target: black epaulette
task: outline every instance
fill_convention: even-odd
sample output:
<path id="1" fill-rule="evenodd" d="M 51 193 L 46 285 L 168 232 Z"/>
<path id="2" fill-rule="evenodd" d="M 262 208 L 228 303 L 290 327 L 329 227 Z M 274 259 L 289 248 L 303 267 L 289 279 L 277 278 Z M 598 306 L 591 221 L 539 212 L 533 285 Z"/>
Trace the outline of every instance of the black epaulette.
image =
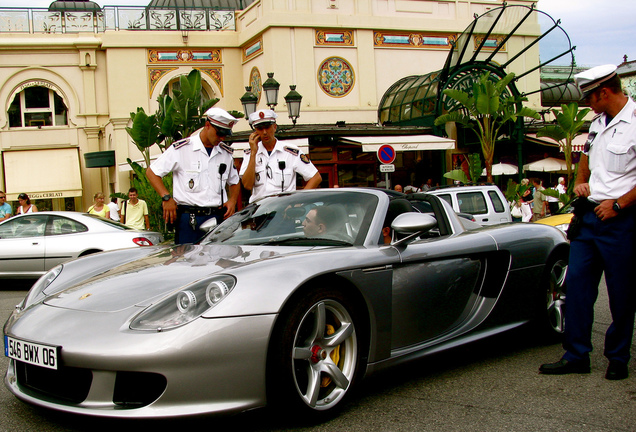
<path id="1" fill-rule="evenodd" d="M 177 141 L 173 143 L 173 147 L 176 149 L 178 149 L 187 145 L 190 143 L 190 138 L 184 138 L 184 139 Z"/>
<path id="2" fill-rule="evenodd" d="M 230 154 L 233 154 L 234 150 L 235 149 L 225 143 L 221 143 L 220 146 L 221 148 Z"/>
<path id="3" fill-rule="evenodd" d="M 603 113 L 598 113 L 600 114 L 597 114 L 593 117 L 591 121 L 594 121 L 599 118 L 602 114 Z"/>
<path id="4" fill-rule="evenodd" d="M 298 156 L 299 154 L 299 149 L 291 147 L 286 146 L 285 145 L 284 150 L 295 156 Z"/>

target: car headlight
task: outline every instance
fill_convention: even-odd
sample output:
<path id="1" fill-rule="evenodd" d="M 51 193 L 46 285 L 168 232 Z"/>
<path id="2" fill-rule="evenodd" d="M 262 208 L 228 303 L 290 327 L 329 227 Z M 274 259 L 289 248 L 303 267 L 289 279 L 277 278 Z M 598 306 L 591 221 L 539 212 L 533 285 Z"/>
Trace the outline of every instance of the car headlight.
<path id="1" fill-rule="evenodd" d="M 163 331 L 176 328 L 186 324 L 199 317 L 208 310 L 215 306 L 229 294 L 237 282 L 232 276 L 222 275 L 198 281 L 186 286 L 162 299 L 155 304 L 150 306 L 138 314 L 131 322 L 130 329 L 135 330 Z"/>
<path id="2" fill-rule="evenodd" d="M 20 306 L 21 311 L 22 310 L 29 306 L 38 302 L 45 298 L 44 290 L 54 281 L 61 272 L 63 268 L 63 265 L 58 265 L 42 276 L 40 277 L 32 287 L 23 301 Z"/>

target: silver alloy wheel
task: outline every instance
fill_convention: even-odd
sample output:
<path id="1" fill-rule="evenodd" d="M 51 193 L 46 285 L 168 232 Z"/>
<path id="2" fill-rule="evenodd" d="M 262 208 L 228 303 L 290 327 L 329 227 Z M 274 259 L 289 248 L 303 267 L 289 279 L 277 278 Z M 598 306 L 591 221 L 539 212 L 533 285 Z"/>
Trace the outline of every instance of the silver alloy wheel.
<path id="1" fill-rule="evenodd" d="M 333 408 L 346 394 L 354 376 L 358 360 L 358 347 L 356 329 L 350 314 L 346 307 L 338 301 L 327 299 L 315 303 L 304 315 L 295 333 L 292 357 L 294 383 L 297 391 L 304 403 L 312 409 L 320 411 Z"/>
<path id="2" fill-rule="evenodd" d="M 547 314 L 550 327 L 556 332 L 560 334 L 564 332 L 565 324 L 566 287 L 565 282 L 568 265 L 566 261 L 562 260 L 555 261 L 550 270 L 547 291 Z"/>

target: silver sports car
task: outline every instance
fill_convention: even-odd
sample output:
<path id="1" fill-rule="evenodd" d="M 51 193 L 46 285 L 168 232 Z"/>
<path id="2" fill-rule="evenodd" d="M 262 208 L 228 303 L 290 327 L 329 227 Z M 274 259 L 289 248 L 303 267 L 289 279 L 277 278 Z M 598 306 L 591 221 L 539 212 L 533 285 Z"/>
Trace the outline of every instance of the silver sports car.
<path id="1" fill-rule="evenodd" d="M 37 278 L 55 266 L 65 261 L 92 253 L 130 247 L 149 246 L 163 241 L 163 235 L 156 232 L 135 230 L 119 223 L 97 216 L 85 213 L 61 211 L 53 211 L 18 215 L 0 223 L 0 278 Z"/>
<path id="2" fill-rule="evenodd" d="M 563 330 L 564 284 L 569 244 L 558 229 L 537 224 L 510 224 L 467 230 L 447 203 L 432 195 L 423 195 L 419 213 L 407 199 L 392 197 L 380 190 L 345 188 L 295 192 L 262 199 L 213 228 L 199 244 L 128 249 L 89 256 L 60 265 L 41 277 L 5 324 L 5 354 L 11 359 L 4 383 L 19 399 L 35 405 L 68 412 L 110 417 L 159 417 L 238 412 L 268 405 L 321 416 L 342 405 L 365 374 L 534 322 L 547 337 Z"/>

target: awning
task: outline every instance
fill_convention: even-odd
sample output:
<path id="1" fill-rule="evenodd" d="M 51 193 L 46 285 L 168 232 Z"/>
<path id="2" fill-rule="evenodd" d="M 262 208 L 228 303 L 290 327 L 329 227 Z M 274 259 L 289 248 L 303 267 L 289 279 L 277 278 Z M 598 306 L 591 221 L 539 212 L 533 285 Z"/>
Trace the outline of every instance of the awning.
<path id="1" fill-rule="evenodd" d="M 401 136 L 372 136 L 350 137 L 341 137 L 339 140 L 346 143 L 361 144 L 364 152 L 377 152 L 382 145 L 388 144 L 394 147 L 396 151 L 442 150 L 456 149 L 455 140 L 431 135 L 403 135 Z"/>
<path id="2" fill-rule="evenodd" d="M 550 138 L 546 137 L 537 137 L 536 134 L 526 134 L 526 138 L 537 143 L 552 146 L 559 146 L 561 152 L 564 152 L 560 144 L 554 140 Z M 572 152 L 582 152 L 588 137 L 588 133 L 583 133 L 574 138 L 572 144 Z"/>
<path id="3" fill-rule="evenodd" d="M 3 151 L 4 174 L 8 200 L 15 201 L 20 193 L 27 193 L 31 199 L 46 199 L 82 196 L 82 183 L 81 179 L 79 155 L 77 147 L 60 149 L 33 150 L 27 151 Z M 65 173 L 59 176 L 58 173 Z"/>
<path id="4" fill-rule="evenodd" d="M 296 139 L 279 140 L 286 145 L 292 145 L 298 147 L 306 154 L 309 152 L 309 142 L 308 138 L 300 138 Z M 244 151 L 249 149 L 249 142 L 246 141 L 242 142 L 235 142 L 230 144 L 234 150 L 233 157 L 236 159 L 242 159 L 244 156 Z M 126 162 L 118 164 L 118 170 L 121 172 L 133 171 L 129 164 Z M 142 159 L 138 159 L 133 161 L 138 163 L 145 168 L 145 161 Z M 159 156 L 154 154 L 151 158 L 151 163 Z"/>

